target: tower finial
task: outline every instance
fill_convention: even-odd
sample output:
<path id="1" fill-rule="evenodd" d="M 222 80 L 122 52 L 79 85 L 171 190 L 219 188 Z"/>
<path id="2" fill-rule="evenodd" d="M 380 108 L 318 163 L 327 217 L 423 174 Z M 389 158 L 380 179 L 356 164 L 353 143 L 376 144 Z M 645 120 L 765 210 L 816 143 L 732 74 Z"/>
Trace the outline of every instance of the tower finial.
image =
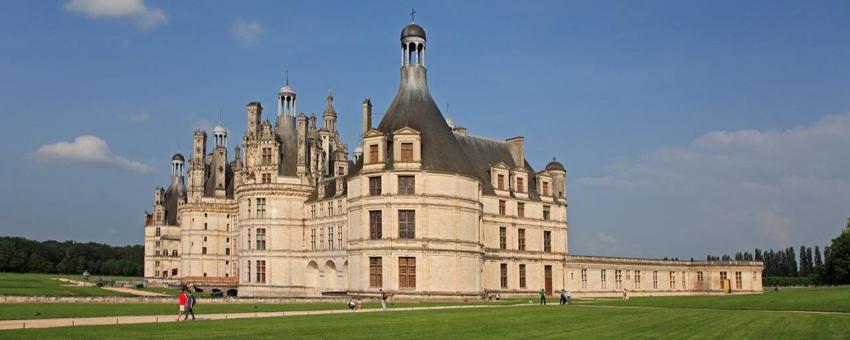
<path id="1" fill-rule="evenodd" d="M 411 22 L 414 23 L 415 23 L 415 9 L 411 9 L 411 13 L 410 14 L 411 18 Z"/>
<path id="2" fill-rule="evenodd" d="M 285 72 L 286 76 L 286 85 L 289 85 L 289 75 L 288 68 Z"/>
<path id="3" fill-rule="evenodd" d="M 223 122 L 222 121 L 222 109 L 219 109 L 219 123 Z"/>

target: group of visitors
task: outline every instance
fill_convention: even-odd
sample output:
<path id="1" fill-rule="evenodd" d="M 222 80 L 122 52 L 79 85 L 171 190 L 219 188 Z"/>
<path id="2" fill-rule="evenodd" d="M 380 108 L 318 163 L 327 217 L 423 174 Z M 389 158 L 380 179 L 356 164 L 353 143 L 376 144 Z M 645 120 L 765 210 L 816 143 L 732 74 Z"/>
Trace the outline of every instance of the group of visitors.
<path id="1" fill-rule="evenodd" d="M 571 293 L 569 289 L 562 289 L 560 292 L 560 299 L 559 304 L 562 305 L 571 304 Z M 540 305 L 546 305 L 546 294 L 545 289 L 541 289 L 539 293 L 540 299 Z"/>
<path id="2" fill-rule="evenodd" d="M 363 306 L 362 299 L 358 297 L 357 299 L 352 299 L 354 298 L 349 299 L 347 303 L 348 308 L 352 311 L 357 310 L 362 310 Z"/>
<path id="3" fill-rule="evenodd" d="M 181 289 L 181 290 L 178 296 L 179 308 L 179 312 L 177 320 L 178 322 L 181 321 L 181 317 L 183 317 L 183 320 L 188 320 L 190 314 L 193 320 L 195 320 L 195 316 L 193 308 L 196 303 L 196 299 L 194 295 L 185 287 Z"/>

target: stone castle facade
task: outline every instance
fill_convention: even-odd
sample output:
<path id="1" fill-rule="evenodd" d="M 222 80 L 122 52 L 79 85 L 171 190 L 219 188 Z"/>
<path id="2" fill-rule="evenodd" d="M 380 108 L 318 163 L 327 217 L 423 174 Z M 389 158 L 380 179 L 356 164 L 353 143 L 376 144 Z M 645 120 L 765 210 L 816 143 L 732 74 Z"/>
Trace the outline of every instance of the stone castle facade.
<path id="1" fill-rule="evenodd" d="M 401 77 L 399 89 L 380 122 L 373 127 L 371 100 L 362 101 L 362 140 L 350 159 L 347 146 L 340 139 L 332 93 L 328 94 L 321 121 L 297 111 L 297 94 L 288 83 L 278 91 L 274 124 L 263 116 L 263 107 L 258 101 L 247 104 L 247 131 L 228 156 L 228 131 L 220 124 L 213 129 L 213 149 L 209 151 L 206 131 L 194 131 L 192 156 L 187 162 L 180 153 L 173 156 L 170 186 L 155 189 L 153 209 L 145 215 L 145 278 L 151 284 L 189 284 L 221 289 L 249 297 L 274 296 L 304 297 L 339 294 L 374 295 L 380 289 L 409 298 L 480 298 L 496 292 L 506 296 L 569 288 L 575 295 L 616 295 L 627 289 L 634 295 L 706 294 L 722 292 L 725 284 L 734 292 L 761 292 L 761 262 L 675 261 L 569 255 L 568 246 L 566 167 L 554 160 L 538 171 L 524 157 L 524 137 L 497 140 L 474 136 L 461 127 L 449 126 L 429 92 L 426 76 L 426 34 L 418 24 L 404 26 L 401 36 Z"/>

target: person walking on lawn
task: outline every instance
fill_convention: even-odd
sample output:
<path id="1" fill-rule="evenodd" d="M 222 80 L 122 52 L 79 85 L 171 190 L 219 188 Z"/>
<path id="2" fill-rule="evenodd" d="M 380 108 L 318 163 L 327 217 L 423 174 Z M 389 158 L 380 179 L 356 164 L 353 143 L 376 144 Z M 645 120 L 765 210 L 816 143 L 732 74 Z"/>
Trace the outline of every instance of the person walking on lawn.
<path id="1" fill-rule="evenodd" d="M 385 311 L 387 310 L 387 306 L 388 294 L 381 289 L 382 290 L 379 290 L 381 294 L 381 302 L 382 310 Z"/>
<path id="2" fill-rule="evenodd" d="M 546 300 L 545 289 L 541 289 L 540 293 L 540 304 L 542 305 L 546 305 Z"/>
<path id="3" fill-rule="evenodd" d="M 181 290 L 178 296 L 179 310 L 179 312 L 177 320 L 179 322 L 182 316 L 184 315 L 186 306 L 187 298 L 186 294 L 185 293 L 185 289 L 181 289 Z"/>
<path id="4" fill-rule="evenodd" d="M 193 320 L 195 320 L 195 315 L 193 309 L 194 306 L 196 302 L 196 299 L 194 295 L 189 291 L 186 302 L 186 307 L 185 320 L 188 320 L 188 316 L 191 314 Z"/>

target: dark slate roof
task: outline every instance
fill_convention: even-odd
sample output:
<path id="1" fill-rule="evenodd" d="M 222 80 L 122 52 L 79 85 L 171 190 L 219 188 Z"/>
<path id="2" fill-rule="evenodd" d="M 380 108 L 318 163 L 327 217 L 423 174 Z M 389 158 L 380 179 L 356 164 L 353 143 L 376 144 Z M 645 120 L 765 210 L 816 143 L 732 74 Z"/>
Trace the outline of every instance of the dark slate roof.
<path id="1" fill-rule="evenodd" d="M 166 225 L 177 225 L 178 206 L 178 202 L 185 203 L 187 198 L 185 186 L 183 180 L 183 176 L 173 176 L 171 183 L 165 192 L 164 199 L 165 221 Z"/>
<path id="2" fill-rule="evenodd" d="M 553 161 L 547 164 L 545 168 L 545 170 L 550 171 L 565 171 L 565 167 L 559 162 L 553 159 Z"/>
<path id="3" fill-rule="evenodd" d="M 172 160 L 173 161 L 177 160 L 183 162 L 181 161 L 185 161 L 183 154 L 177 153 L 173 155 Z"/>
<path id="4" fill-rule="evenodd" d="M 406 26 L 405 26 L 401 32 L 401 39 L 403 39 L 408 36 L 421 37 L 419 38 L 426 39 L 426 35 L 424 30 L 421 26 L 414 24 L 410 24 Z"/>
<path id="5" fill-rule="evenodd" d="M 214 156 L 208 157 L 208 161 L 206 165 L 206 174 L 204 196 L 209 197 L 215 197 L 215 189 L 216 176 L 219 176 L 219 171 L 211 166 L 216 162 L 212 159 L 218 154 L 213 153 Z M 224 162 L 225 190 L 225 198 L 234 198 L 234 173 L 230 163 L 225 160 Z"/>
<path id="6" fill-rule="evenodd" d="M 280 116 L 276 125 L 276 133 L 278 141 L 281 143 L 281 163 L 279 167 L 279 175 L 286 176 L 297 176 L 297 154 L 298 150 L 297 139 L 297 133 L 295 117 Z"/>
<path id="7" fill-rule="evenodd" d="M 465 155 L 475 167 L 475 175 L 482 183 L 482 190 L 484 194 L 495 195 L 494 188 L 491 182 L 490 171 L 491 167 L 501 162 L 511 169 L 517 168 L 506 142 L 468 135 L 454 134 L 455 137 L 464 151 Z M 534 170 L 526 160 L 522 166 L 529 172 L 528 180 L 529 198 L 533 200 L 539 200 L 539 194 L 537 191 L 537 181 Z"/>
<path id="8" fill-rule="evenodd" d="M 422 154 L 422 169 L 459 174 L 477 178 L 476 170 L 469 161 L 436 104 L 430 94 L 427 86 L 426 69 L 419 65 L 407 65 L 402 67 L 400 87 L 393 101 L 389 106 L 383 118 L 376 129 L 386 134 L 391 143 L 393 132 L 404 127 L 409 127 L 421 132 Z M 388 167 L 392 168 L 392 158 L 388 157 Z M 392 148 L 388 147 L 388 154 L 392 154 Z"/>

